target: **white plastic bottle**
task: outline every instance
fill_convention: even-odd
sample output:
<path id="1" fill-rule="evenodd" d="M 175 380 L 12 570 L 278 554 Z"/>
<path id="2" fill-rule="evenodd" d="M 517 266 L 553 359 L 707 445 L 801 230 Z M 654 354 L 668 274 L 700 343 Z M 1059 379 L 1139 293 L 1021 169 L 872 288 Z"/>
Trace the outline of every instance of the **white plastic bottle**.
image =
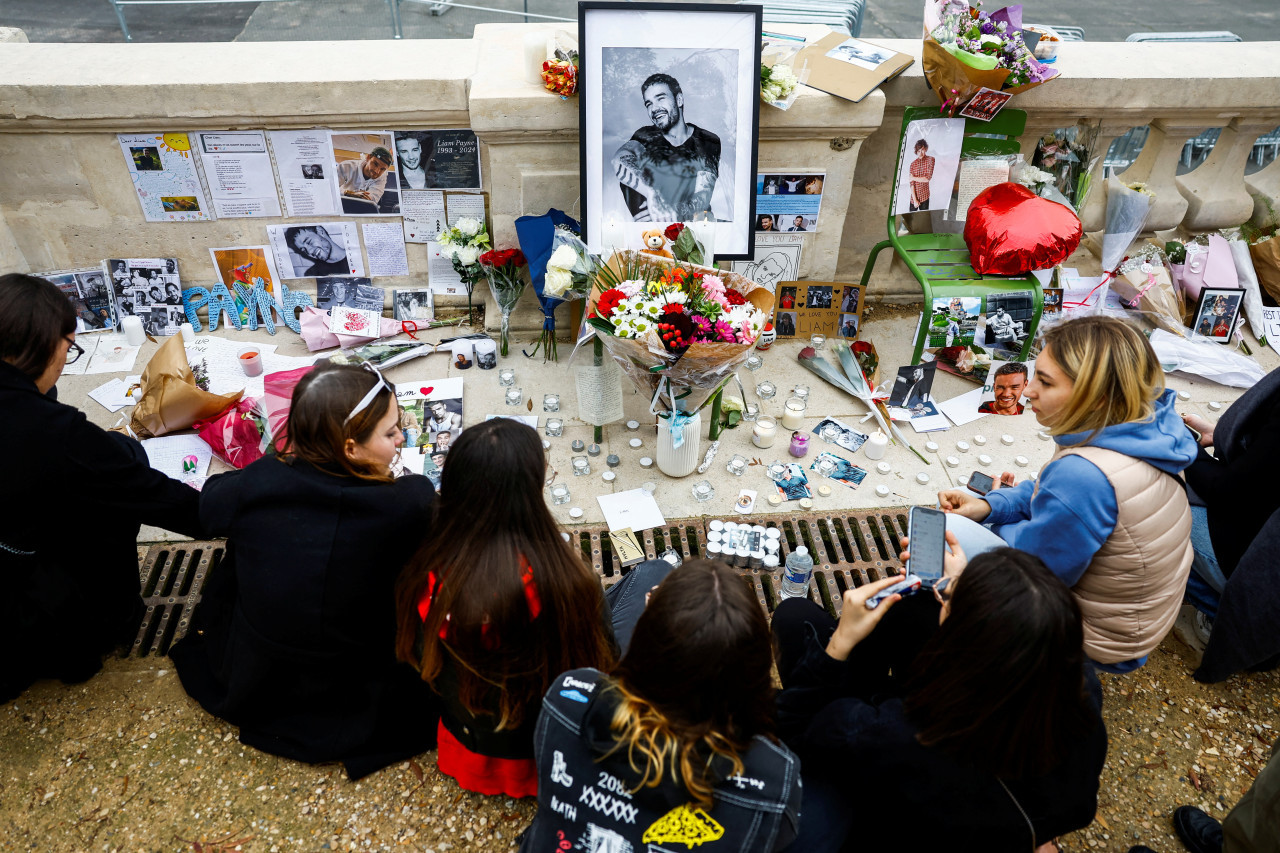
<path id="1" fill-rule="evenodd" d="M 794 597 L 803 597 L 807 595 L 808 586 L 814 570 L 814 563 L 805 546 L 799 546 L 787 556 L 783 575 L 780 593 L 783 598 Z"/>

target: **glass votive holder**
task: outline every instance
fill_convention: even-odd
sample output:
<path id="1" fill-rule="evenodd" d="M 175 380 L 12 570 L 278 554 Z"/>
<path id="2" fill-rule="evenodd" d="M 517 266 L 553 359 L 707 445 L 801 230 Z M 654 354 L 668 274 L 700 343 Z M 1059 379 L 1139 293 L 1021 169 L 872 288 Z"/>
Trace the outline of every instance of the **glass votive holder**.
<path id="1" fill-rule="evenodd" d="M 523 400 L 522 389 L 513 387 L 508 389 L 505 395 L 505 403 L 509 406 L 519 406 Z"/>
<path id="2" fill-rule="evenodd" d="M 563 435 L 563 420 L 560 418 L 547 418 L 545 424 L 545 435 L 555 437 Z"/>
<path id="3" fill-rule="evenodd" d="M 835 443 L 836 439 L 840 436 L 842 430 L 833 424 L 827 424 L 822 427 L 819 433 L 820 438 L 827 443 Z"/>
<path id="4" fill-rule="evenodd" d="M 560 411 L 560 398 L 558 394 L 545 394 L 543 401 L 543 411 L 548 413 Z"/>
<path id="5" fill-rule="evenodd" d="M 822 477 L 829 477 L 835 472 L 836 466 L 836 461 L 827 456 L 823 456 L 817 460 L 814 468 Z"/>
<path id="6" fill-rule="evenodd" d="M 759 404 L 753 403 L 745 403 L 742 418 L 744 421 L 753 422 L 758 419 L 760 412 Z"/>
<path id="7" fill-rule="evenodd" d="M 807 402 L 810 392 L 808 385 L 798 384 L 793 389 L 792 396 L 797 397 Z"/>
<path id="8" fill-rule="evenodd" d="M 551 487 L 552 505 L 560 505 L 568 503 L 571 498 L 569 490 L 567 486 L 563 484 L 556 484 Z"/>
<path id="9" fill-rule="evenodd" d="M 711 500 L 714 496 L 714 489 L 711 483 L 707 479 L 694 484 L 692 491 L 694 498 L 700 502 L 705 502 Z"/>
<path id="10" fill-rule="evenodd" d="M 758 383 L 755 389 L 757 396 L 761 399 L 769 399 L 774 397 L 777 392 L 777 388 L 775 384 L 767 380 Z"/>
<path id="11" fill-rule="evenodd" d="M 776 460 L 768 466 L 766 473 L 771 480 L 778 481 L 788 478 L 787 466 L 781 461 Z"/>
<path id="12" fill-rule="evenodd" d="M 810 346 L 816 351 L 820 351 L 824 349 L 827 338 L 822 334 L 812 334 L 810 340 Z"/>
<path id="13" fill-rule="evenodd" d="M 582 476 L 589 475 L 591 471 L 589 460 L 587 456 L 576 456 L 572 458 L 572 467 L 574 476 Z"/>
<path id="14" fill-rule="evenodd" d="M 748 465 L 748 460 L 740 454 L 735 454 L 729 461 L 726 467 L 728 472 L 736 476 L 742 476 L 745 472 Z"/>
<path id="15" fill-rule="evenodd" d="M 499 385 L 503 387 L 509 387 L 514 386 L 516 379 L 516 375 L 514 369 L 510 368 L 502 368 L 498 370 L 498 377 Z"/>
<path id="16" fill-rule="evenodd" d="M 757 355 L 750 355 L 746 360 L 745 365 L 747 369 L 754 372 L 763 366 L 763 359 Z"/>

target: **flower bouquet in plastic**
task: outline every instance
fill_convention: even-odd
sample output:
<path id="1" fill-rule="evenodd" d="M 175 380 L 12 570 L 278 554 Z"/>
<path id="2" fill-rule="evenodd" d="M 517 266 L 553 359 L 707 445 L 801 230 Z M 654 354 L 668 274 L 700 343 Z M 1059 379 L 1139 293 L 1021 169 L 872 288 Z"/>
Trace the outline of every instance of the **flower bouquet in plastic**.
<path id="1" fill-rule="evenodd" d="M 480 255 L 491 246 L 490 238 L 483 221 L 472 217 L 461 217 L 449 228 L 441 232 L 439 239 L 442 254 L 447 255 L 466 288 L 468 296 L 468 323 L 474 322 L 472 303 L 474 284 L 485 274 L 479 262 Z"/>
<path id="2" fill-rule="evenodd" d="M 983 88 L 1015 94 L 1027 91 L 1057 76 L 1057 70 L 1037 60 L 1027 48 L 1022 35 L 1022 5 L 1012 5 L 991 13 L 972 7 L 964 0 L 928 0 L 925 7 L 925 25 L 922 65 L 925 76 L 944 109 L 953 115 Z"/>
<path id="3" fill-rule="evenodd" d="M 669 421 L 673 433 L 713 398 L 746 359 L 772 311 L 773 294 L 738 274 L 692 265 L 681 265 L 670 259 L 632 251 L 620 251 L 595 271 L 595 282 L 588 299 L 588 324 L 634 385 L 653 400 L 653 408 Z M 718 431 L 719 411 L 712 411 L 712 438 Z"/>
<path id="4" fill-rule="evenodd" d="M 515 225 L 521 249 L 527 258 L 529 275 L 544 315 L 543 329 L 532 350 L 524 353 L 527 357 L 533 357 L 541 347 L 545 359 L 558 360 L 555 310 L 562 302 L 584 298 L 590 290 L 598 260 L 592 255 L 579 237 L 580 224 L 559 210 L 551 208 L 545 215 L 519 217 Z"/>
<path id="5" fill-rule="evenodd" d="M 526 286 L 524 274 L 528 262 L 520 249 L 490 250 L 478 257 L 488 279 L 492 293 L 501 310 L 500 355 L 504 357 L 509 354 L 509 325 L 510 313 L 517 303 Z"/>
<path id="6" fill-rule="evenodd" d="M 1153 245 L 1146 245 L 1120 263 L 1117 276 L 1111 281 L 1111 288 L 1126 308 L 1140 312 L 1157 327 L 1181 337 L 1185 336 L 1183 299 L 1176 289 L 1163 249 Z"/>

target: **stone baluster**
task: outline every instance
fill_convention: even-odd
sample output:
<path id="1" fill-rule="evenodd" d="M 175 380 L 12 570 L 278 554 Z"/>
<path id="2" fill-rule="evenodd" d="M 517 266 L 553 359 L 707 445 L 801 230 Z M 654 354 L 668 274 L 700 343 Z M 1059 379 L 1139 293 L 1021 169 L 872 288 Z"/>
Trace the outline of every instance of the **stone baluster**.
<path id="1" fill-rule="evenodd" d="M 1245 184 L 1244 168 L 1258 136 L 1272 128 L 1274 119 L 1248 119 L 1237 117 L 1222 129 L 1217 142 L 1205 162 L 1191 172 L 1176 178 L 1177 186 L 1188 203 L 1187 213 L 1181 226 L 1192 233 L 1239 225 L 1251 217 L 1255 204 Z"/>
<path id="2" fill-rule="evenodd" d="M 1270 223 L 1280 224 L 1280 156 L 1276 156 L 1268 166 L 1253 174 L 1244 176 L 1244 182 L 1253 202 L 1252 220 L 1255 224 L 1262 225 Z"/>
<path id="3" fill-rule="evenodd" d="M 1105 183 L 1106 173 L 1104 162 L 1112 143 L 1131 129 L 1127 122 L 1117 122 L 1102 120 L 1093 150 L 1096 161 L 1091 172 L 1090 192 L 1083 208 L 1079 213 L 1085 233 L 1102 231 L 1105 227 L 1106 197 Z"/>
<path id="4" fill-rule="evenodd" d="M 1177 119 L 1162 118 L 1150 122 L 1150 134 L 1141 152 L 1132 165 L 1117 176 L 1126 184 L 1137 182 L 1144 183 L 1155 199 L 1145 227 L 1146 232 L 1174 228 L 1182 222 L 1188 208 L 1188 202 L 1179 191 L 1176 179 L 1176 173 L 1186 141 L 1205 129 L 1203 121 L 1191 125 Z"/>

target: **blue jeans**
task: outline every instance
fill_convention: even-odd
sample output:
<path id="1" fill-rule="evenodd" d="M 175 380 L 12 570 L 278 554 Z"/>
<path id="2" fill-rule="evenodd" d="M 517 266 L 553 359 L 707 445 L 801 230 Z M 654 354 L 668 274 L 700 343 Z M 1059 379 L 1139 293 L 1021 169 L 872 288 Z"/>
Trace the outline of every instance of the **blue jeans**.
<path id="1" fill-rule="evenodd" d="M 615 637 L 622 654 L 626 653 L 636 625 L 646 605 L 646 593 L 661 582 L 675 568 L 665 560 L 653 559 L 636 565 L 625 576 L 606 591 L 605 597 L 611 613 L 611 621 Z"/>
<path id="2" fill-rule="evenodd" d="M 961 548 L 969 560 L 981 553 L 1008 546 L 1006 542 L 984 525 L 962 516 L 949 512 L 946 516 L 946 531 L 955 535 Z"/>
<path id="3" fill-rule="evenodd" d="M 1194 553 L 1191 573 L 1187 579 L 1186 600 L 1211 619 L 1216 618 L 1216 611 L 1227 580 L 1218 564 L 1209 533 L 1206 508 L 1192 506 L 1192 518 L 1191 541 Z"/>

